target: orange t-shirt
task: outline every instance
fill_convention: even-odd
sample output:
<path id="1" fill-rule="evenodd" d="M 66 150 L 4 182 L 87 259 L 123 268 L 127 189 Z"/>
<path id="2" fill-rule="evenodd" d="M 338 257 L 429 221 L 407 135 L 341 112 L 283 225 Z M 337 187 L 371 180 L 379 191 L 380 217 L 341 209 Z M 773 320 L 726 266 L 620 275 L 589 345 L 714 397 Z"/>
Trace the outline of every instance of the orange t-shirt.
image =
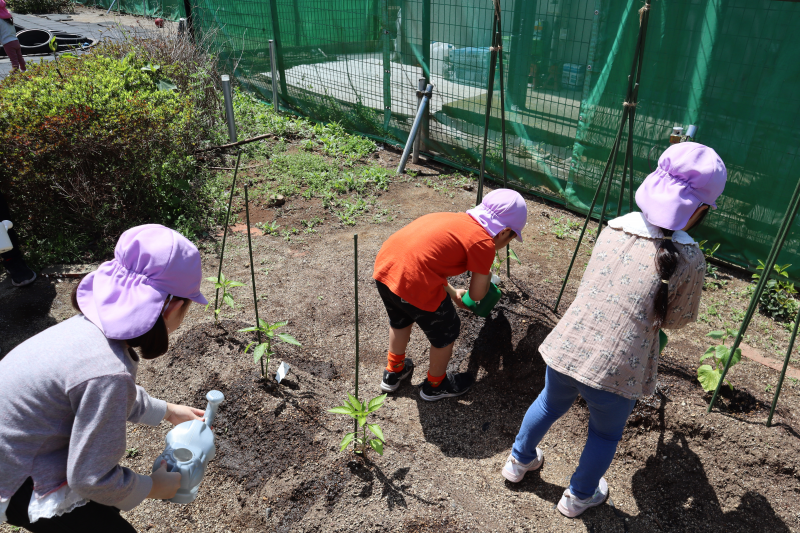
<path id="1" fill-rule="evenodd" d="M 416 307 L 426 311 L 435 311 L 446 296 L 444 288 L 448 277 L 459 275 L 467 271 L 488 275 L 495 255 L 494 243 L 488 232 L 467 213 L 434 213 L 420 217 L 392 235 L 383 244 L 377 256 L 374 269 L 373 278 L 385 284 L 392 292 Z"/>

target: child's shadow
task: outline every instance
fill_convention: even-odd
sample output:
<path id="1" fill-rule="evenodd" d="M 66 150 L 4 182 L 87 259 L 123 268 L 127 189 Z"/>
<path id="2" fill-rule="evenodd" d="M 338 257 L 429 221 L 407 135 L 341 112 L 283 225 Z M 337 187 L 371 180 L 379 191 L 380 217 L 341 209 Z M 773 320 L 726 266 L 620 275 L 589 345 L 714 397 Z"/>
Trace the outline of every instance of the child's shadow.
<path id="1" fill-rule="evenodd" d="M 538 346 L 553 326 L 536 321 L 528 323 L 523 338 L 513 347 L 512 326 L 506 315 L 509 311 L 500 309 L 483 322 L 477 334 L 460 340 L 462 348 L 457 349 L 450 366 L 452 372 L 470 371 L 479 379 L 464 396 L 432 402 L 421 400 L 417 392 L 413 397 L 417 402 L 424 436 L 428 442 L 437 445 L 446 456 L 472 458 L 490 457 L 510 449 L 525 413 L 544 385 L 545 365 L 538 353 Z M 475 323 L 467 323 L 461 332 L 474 331 Z"/>

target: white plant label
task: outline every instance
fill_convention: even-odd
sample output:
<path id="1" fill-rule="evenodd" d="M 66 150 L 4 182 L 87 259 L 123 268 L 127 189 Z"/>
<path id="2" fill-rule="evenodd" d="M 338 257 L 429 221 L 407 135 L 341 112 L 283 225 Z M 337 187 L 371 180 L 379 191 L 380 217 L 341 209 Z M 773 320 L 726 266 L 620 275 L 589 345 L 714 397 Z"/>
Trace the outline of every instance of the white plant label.
<path id="1" fill-rule="evenodd" d="M 282 362 L 279 367 L 276 374 L 275 379 L 279 383 L 285 378 L 291 368 L 290 365 L 285 362 Z"/>

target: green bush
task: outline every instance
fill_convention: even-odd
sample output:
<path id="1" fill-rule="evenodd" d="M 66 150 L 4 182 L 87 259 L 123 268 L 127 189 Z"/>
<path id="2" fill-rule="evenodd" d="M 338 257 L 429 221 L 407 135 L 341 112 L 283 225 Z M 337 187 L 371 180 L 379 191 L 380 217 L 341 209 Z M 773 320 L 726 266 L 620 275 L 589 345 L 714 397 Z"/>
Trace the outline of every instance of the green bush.
<path id="1" fill-rule="evenodd" d="M 7 6 L 13 13 L 22 14 L 35 14 L 58 13 L 67 11 L 72 12 L 72 2 L 69 0 L 7 0 Z"/>
<path id="2" fill-rule="evenodd" d="M 94 53 L 79 58 L 63 56 L 56 62 L 32 64 L 26 74 L 9 76 L 0 83 L 0 188 L 7 194 L 13 212 L 24 222 L 17 224 L 28 251 L 40 255 L 32 260 L 39 263 L 98 259 L 109 253 L 121 231 L 140 223 L 162 223 L 191 236 L 202 230 L 217 190 L 213 183 L 196 168 L 193 152 L 203 134 L 201 117 L 188 88 L 172 89 L 157 66 L 149 63 L 142 53 L 131 51 L 121 59 Z"/>
<path id="3" fill-rule="evenodd" d="M 787 264 L 780 266 L 776 264 L 772 266 L 775 274 L 779 279 L 769 279 L 759 301 L 759 306 L 762 313 L 778 321 L 783 322 L 789 321 L 794 319 L 800 307 L 800 303 L 793 296 L 798 293 L 792 282 L 781 280 L 780 277 L 788 278 L 787 270 L 792 264 Z M 759 265 L 757 270 L 762 272 L 753 274 L 752 278 L 757 282 L 760 278 L 763 272 L 765 265 L 763 261 L 758 260 Z M 752 291 L 755 287 L 751 286 Z"/>

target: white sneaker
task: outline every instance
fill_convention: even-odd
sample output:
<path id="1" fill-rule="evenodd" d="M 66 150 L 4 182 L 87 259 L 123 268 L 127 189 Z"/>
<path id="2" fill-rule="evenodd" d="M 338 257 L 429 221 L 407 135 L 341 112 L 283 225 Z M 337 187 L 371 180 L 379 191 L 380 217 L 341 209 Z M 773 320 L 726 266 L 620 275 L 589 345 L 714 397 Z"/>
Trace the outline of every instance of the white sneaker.
<path id="1" fill-rule="evenodd" d="M 528 464 L 521 463 L 514 458 L 512 454 L 510 454 L 502 471 L 502 475 L 511 482 L 516 483 L 522 480 L 526 472 L 539 469 L 543 463 L 543 453 L 541 449 L 537 447 L 536 450 L 537 457 Z"/>
<path id="2" fill-rule="evenodd" d="M 601 478 L 597 489 L 592 497 L 583 500 L 576 497 L 569 488 L 565 490 L 562 497 L 557 506 L 558 510 L 565 516 L 571 518 L 576 517 L 583 513 L 588 508 L 600 505 L 605 502 L 609 495 L 609 491 L 607 483 L 605 479 Z"/>

